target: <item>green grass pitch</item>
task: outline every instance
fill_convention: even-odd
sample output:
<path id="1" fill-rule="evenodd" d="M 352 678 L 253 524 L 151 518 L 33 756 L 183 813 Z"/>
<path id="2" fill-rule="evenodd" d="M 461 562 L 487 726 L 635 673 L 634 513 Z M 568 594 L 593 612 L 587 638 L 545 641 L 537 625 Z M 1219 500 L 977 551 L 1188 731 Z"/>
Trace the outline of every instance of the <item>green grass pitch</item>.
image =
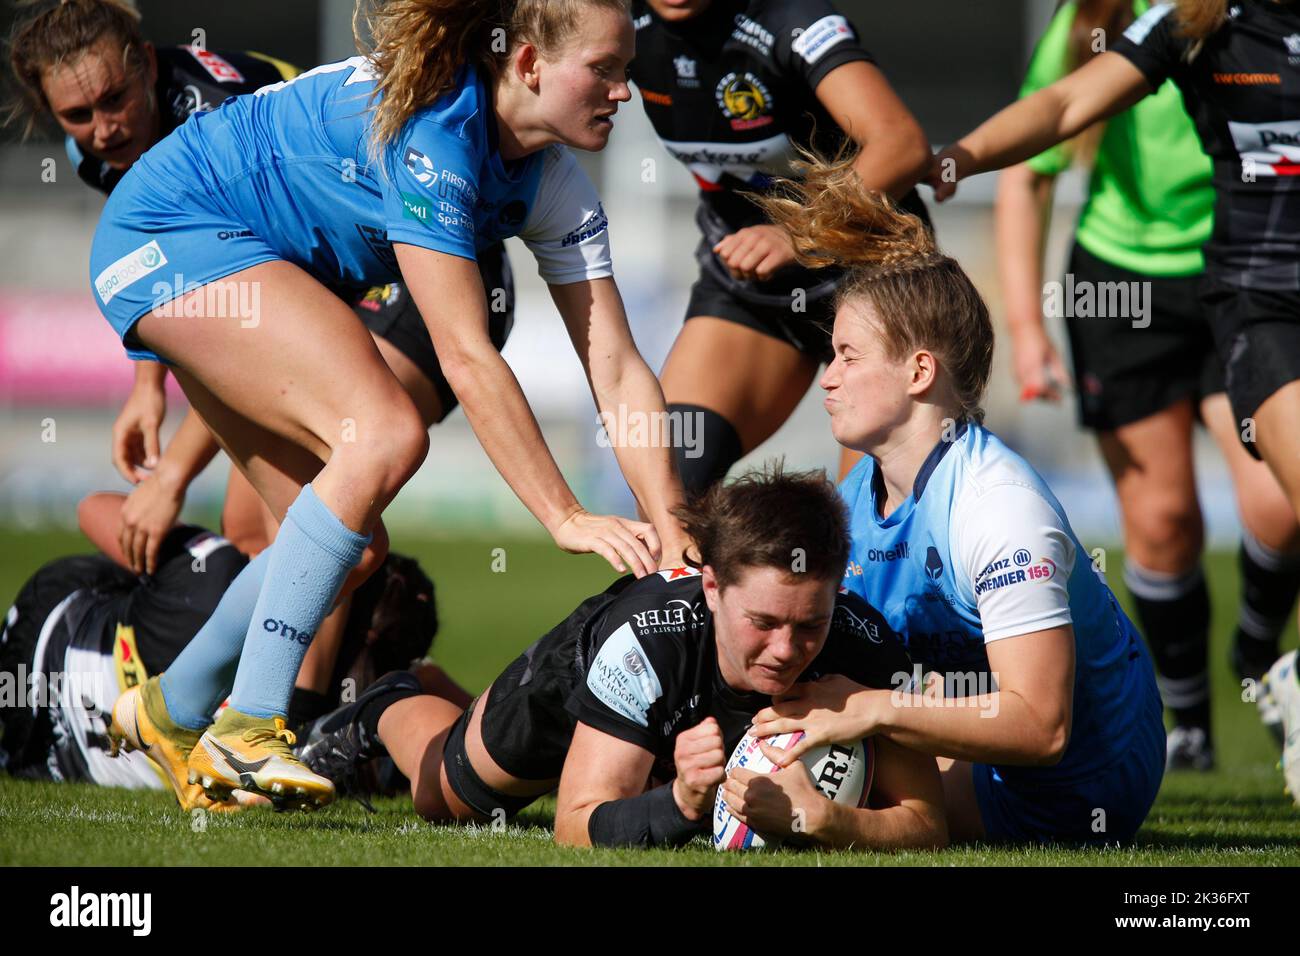
<path id="1" fill-rule="evenodd" d="M 1168 776 L 1153 810 L 1133 847 L 1099 851 L 1052 848 L 955 848 L 940 853 L 776 852 L 757 854 L 717 854 L 703 841 L 678 851 L 580 851 L 556 848 L 551 841 L 552 800 L 541 801 L 504 829 L 427 826 L 411 812 L 409 799 L 378 800 L 375 815 L 347 800 L 314 815 L 259 812 L 195 820 L 180 812 L 168 794 L 16 781 L 0 774 L 0 864 L 7 865 L 740 865 L 1300 865 L 1300 810 L 1283 794 L 1275 747 L 1227 668 L 1226 647 L 1234 619 L 1238 584 L 1234 555 L 1215 552 L 1206 561 L 1214 605 L 1212 664 L 1218 769 L 1211 774 Z M 492 539 L 438 540 L 405 537 L 394 532 L 394 548 L 418 557 L 436 582 L 443 627 L 432 652 L 435 659 L 471 689 L 482 689 L 519 651 L 565 615 L 583 597 L 602 589 L 613 577 L 599 559 L 564 556 L 546 542 Z M 7 605 L 23 581 L 41 562 L 88 549 L 74 534 L 4 532 L 0 534 L 0 604 Z M 1108 557 L 1112 587 L 1127 601 L 1118 573 L 1122 556 L 1113 550 Z M 494 548 L 505 548 L 505 572 L 493 572 Z M 1296 646 L 1295 625 L 1290 625 L 1283 646 Z"/>

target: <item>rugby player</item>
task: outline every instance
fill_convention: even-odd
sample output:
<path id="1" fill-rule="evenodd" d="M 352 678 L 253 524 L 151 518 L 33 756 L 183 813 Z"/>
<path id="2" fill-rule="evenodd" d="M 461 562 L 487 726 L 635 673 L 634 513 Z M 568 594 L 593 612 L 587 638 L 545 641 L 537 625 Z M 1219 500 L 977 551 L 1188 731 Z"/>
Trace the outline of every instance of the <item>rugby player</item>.
<path id="1" fill-rule="evenodd" d="M 792 176 L 797 145 L 832 151 L 847 140 L 861 145 L 857 171 L 868 186 L 886 192 L 923 217 L 927 214 L 913 187 L 925 173 L 931 156 L 928 139 L 860 42 L 853 25 L 827 0 L 637 0 L 633 5 L 637 51 L 631 70 L 647 116 L 667 151 L 691 172 L 700 188 L 696 220 L 702 236 L 694 255 L 700 266 L 681 329 L 660 375 L 670 410 L 699 418 L 702 440 L 697 448 L 675 441 L 676 465 L 688 493 L 697 493 L 726 474 L 731 465 L 763 443 L 788 419 L 830 357 L 828 330 L 837 273 L 800 269 L 785 235 L 767 221 L 751 199 L 769 189 L 774 176 Z"/>
<path id="2" fill-rule="evenodd" d="M 939 201 L 950 196 L 961 178 L 1021 162 L 1154 93 L 1169 78 L 1178 86 L 1212 164 L 1215 193 L 1214 228 L 1205 248 L 1206 273 L 1200 291 L 1224 368 L 1226 388 L 1238 436 L 1250 454 L 1267 462 L 1296 513 L 1300 515 L 1300 176 L 1300 119 L 1296 105 L 1300 84 L 1300 7 L 1291 0 L 1182 0 L 1154 5 L 1105 51 L 1082 68 L 1009 107 L 936 156 L 929 179 Z M 1291 795 L 1300 804 L 1300 694 L 1293 652 L 1278 659 L 1265 677 L 1263 700 L 1276 707 L 1285 742 L 1283 769 Z"/>
<path id="3" fill-rule="evenodd" d="M 0 625 L 0 672 L 11 683 L 0 696 L 0 766 L 16 777 L 158 789 L 169 785 L 144 753 L 129 753 L 114 761 L 107 726 L 119 695 L 167 668 L 194 636 L 248 559 L 227 540 L 195 525 L 177 525 L 166 537 L 155 575 L 137 576 L 127 568 L 115 534 L 124 495 L 100 492 L 83 499 L 77 511 L 82 530 L 102 553 L 61 558 L 46 564 L 25 583 Z M 320 690 L 327 710 L 339 704 L 344 687 L 360 693 L 379 675 L 424 657 L 438 628 L 433 586 L 414 560 L 390 553 L 383 567 L 357 591 L 335 667 Z M 176 787 L 183 808 L 228 808 L 208 801 L 199 787 Z M 454 698 L 457 690 L 431 665 L 424 666 L 418 678 Z"/>
<path id="4" fill-rule="evenodd" d="M 1023 397 L 1056 401 L 1069 376 L 1044 327 L 1043 239 L 1049 226 L 1054 178 L 1077 160 L 1093 165 L 1088 194 L 1076 231 L 1065 288 L 1124 289 L 1119 315 L 1104 305 L 1083 315 L 1065 308 L 1080 421 L 1094 432 L 1117 491 L 1125 537 L 1125 582 L 1136 604 L 1138 623 L 1153 653 L 1161 695 L 1173 718 L 1167 746 L 1168 769 L 1209 770 L 1214 764 L 1208 669 L 1210 598 L 1201 565 L 1203 527 L 1193 465 L 1193 428 L 1199 418 L 1229 463 L 1243 530 L 1238 562 L 1243 583 L 1231 657 L 1239 679 L 1260 679 L 1279 655 L 1279 637 L 1300 592 L 1300 524 L 1271 471 L 1241 448 L 1207 311 L 1197 292 L 1205 266 L 1200 247 L 1211 234 L 1214 196 L 1211 168 L 1176 85 L 1167 79 L 1157 92 L 1081 135 L 1001 174 L 996 209 L 999 266 L 1006 298 L 1015 372 Z M 1025 97 L 1055 82 L 1096 55 L 1095 30 L 1116 36 L 1151 7 L 1147 0 L 1063 2 L 1035 51 L 1021 93 Z"/>
<path id="5" fill-rule="evenodd" d="M 320 773 L 343 780 L 365 761 L 386 751 L 409 779 L 416 812 L 429 821 L 501 821 L 559 786 L 554 835 L 562 845 L 672 846 L 707 832 L 719 785 L 732 813 L 760 833 L 827 846 L 872 848 L 939 847 L 946 842 L 941 786 L 933 759 L 883 740 L 874 740 L 875 774 L 867 809 L 833 804 L 818 793 L 802 765 L 765 778 L 739 767 L 727 779 L 723 767 L 756 711 L 800 682 L 838 674 L 877 688 L 901 688 L 910 681 L 910 660 L 876 610 L 838 586 L 848 550 L 845 508 L 822 473 L 785 474 L 779 467 L 713 487 L 679 512 L 698 547 L 699 562 L 636 580 L 626 576 L 579 607 L 515 660 L 469 708 L 420 692 L 407 674 L 380 679 L 362 698 L 317 722 L 302 757 Z"/>
<path id="6" fill-rule="evenodd" d="M 563 550 L 599 553 L 621 572 L 653 573 L 661 553 L 680 555 L 685 540 L 671 510 L 682 494 L 666 449 L 618 447 L 615 454 L 649 523 L 585 512 L 557 468 L 518 383 L 489 338 L 486 297 L 475 261 L 477 250 L 513 234 L 522 236 L 537 258 L 600 408 L 664 414 L 662 391 L 635 347 L 613 278 L 602 204 L 566 146 L 603 149 L 619 103 L 630 98 L 624 71 L 632 56 L 633 29 L 623 0 L 517 1 L 391 0 L 368 10 L 372 53 L 324 66 L 192 118 L 142 158 L 113 191 L 95 236 L 90 267 L 99 306 L 133 358 L 167 358 L 192 404 L 282 523 L 275 540 L 234 582 L 208 624 L 152 690 L 119 700 L 113 731 L 141 728 L 139 741 L 207 785 L 215 799 L 234 788 L 251 789 L 293 806 L 315 807 L 333 800 L 333 786 L 294 758 L 284 720 L 290 689 L 312 636 L 350 577 L 352 587 L 375 567 L 387 547 L 381 512 L 423 461 L 429 439 L 418 411 L 352 313 L 330 288 L 404 279 L 427 325 L 443 369 L 490 459 Z M 226 695 L 227 663 L 240 658 L 229 705 L 209 732 L 210 704 Z M 185 286 L 143 281 L 165 265 Z M 229 314 L 231 290 L 257 306 Z"/>
<path id="7" fill-rule="evenodd" d="M 26 118 L 28 132 L 42 117 L 52 117 L 64 133 L 68 155 L 83 182 L 108 195 L 139 156 L 196 112 L 211 110 L 231 96 L 247 94 L 298 74 L 296 67 L 259 53 L 220 53 L 193 46 L 157 48 L 142 35 L 137 11 L 119 0 L 69 0 L 40 6 L 14 26 L 8 50 L 11 68 L 21 96 L 13 112 Z M 153 574 L 159 547 L 179 516 L 189 482 L 216 454 L 217 446 L 204 429 L 160 452 L 159 432 L 166 410 L 164 363 L 136 361 L 134 388 L 113 427 L 113 462 L 126 479 L 137 486 L 123 510 L 122 546 L 134 571 Z M 428 426 L 443 420 L 458 403 L 439 365 L 426 328 L 407 291 L 397 282 L 367 290 L 358 300 L 356 291 L 342 290 L 370 331 L 383 358 L 410 395 Z M 246 554 L 258 554 L 273 539 L 277 523 L 240 471 L 232 467 L 222 519 L 222 533 Z M 483 286 L 494 295 L 488 334 L 496 347 L 503 346 L 513 325 L 514 298 L 513 278 L 504 246 L 497 242 L 477 255 Z M 345 605 L 330 618 L 339 628 L 347 616 Z"/>
<path id="8" fill-rule="evenodd" d="M 986 306 L 959 264 L 939 252 L 923 223 L 861 187 L 848 160 L 813 163 L 804 182 L 788 184 L 789 195 L 764 201 L 770 216 L 789 230 L 807 265 L 827 262 L 849 270 L 841 290 L 834 330 L 835 359 L 821 378 L 835 439 L 867 455 L 840 486 L 850 510 L 852 550 L 844 585 L 879 609 L 919 667 L 943 680 L 912 696 L 883 693 L 842 677 L 800 686 L 754 719 L 758 737 L 802 728 L 807 735 L 789 751 L 768 754 L 780 766 L 817 743 L 875 735 L 940 758 L 949 831 L 954 840 L 1116 842 L 1131 840 L 1155 800 L 1166 762 L 1161 703 L 1146 647 L 1071 529 L 1062 506 L 1032 467 L 983 426 L 980 402 L 990 374 L 994 337 Z"/>

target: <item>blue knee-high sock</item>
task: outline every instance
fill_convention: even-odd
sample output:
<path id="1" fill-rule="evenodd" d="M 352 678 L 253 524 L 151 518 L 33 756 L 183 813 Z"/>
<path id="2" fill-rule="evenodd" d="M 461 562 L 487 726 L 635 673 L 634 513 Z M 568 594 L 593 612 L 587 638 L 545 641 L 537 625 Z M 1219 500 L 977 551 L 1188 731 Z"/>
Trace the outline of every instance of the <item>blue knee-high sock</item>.
<path id="1" fill-rule="evenodd" d="M 263 551 L 241 571 L 231 583 L 208 620 L 162 675 L 160 681 L 163 696 L 170 718 L 181 727 L 203 731 L 212 721 L 214 712 L 230 691 L 253 613 L 264 581 L 269 560 L 269 551 Z"/>
<path id="2" fill-rule="evenodd" d="M 328 614 L 349 572 L 356 566 L 372 537 L 349 530 L 316 496 L 309 483 L 289 510 L 271 547 L 265 582 L 250 621 L 230 700 L 231 708 L 250 716 L 266 718 L 286 715 L 297 673 L 319 625 Z"/>

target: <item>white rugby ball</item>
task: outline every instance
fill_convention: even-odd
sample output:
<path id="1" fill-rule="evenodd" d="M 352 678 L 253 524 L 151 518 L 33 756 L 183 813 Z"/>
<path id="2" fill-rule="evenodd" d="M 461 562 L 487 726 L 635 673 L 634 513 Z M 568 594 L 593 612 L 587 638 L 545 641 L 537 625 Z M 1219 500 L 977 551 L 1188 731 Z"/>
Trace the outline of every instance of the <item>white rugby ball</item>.
<path id="1" fill-rule="evenodd" d="M 812 748 L 800 758 L 817 790 L 825 797 L 835 802 L 861 808 L 866 805 L 870 791 L 874 769 L 874 746 L 869 738 L 850 745 L 836 744 Z M 719 786 L 713 817 L 713 845 L 718 851 L 760 849 L 766 845 L 766 840 L 730 814 Z M 780 769 L 763 754 L 757 738 L 746 734 L 737 745 L 725 767 L 728 774 L 737 766 L 762 774 L 771 774 Z M 788 750 L 804 737 L 803 730 L 767 738 L 766 742 L 775 749 Z"/>

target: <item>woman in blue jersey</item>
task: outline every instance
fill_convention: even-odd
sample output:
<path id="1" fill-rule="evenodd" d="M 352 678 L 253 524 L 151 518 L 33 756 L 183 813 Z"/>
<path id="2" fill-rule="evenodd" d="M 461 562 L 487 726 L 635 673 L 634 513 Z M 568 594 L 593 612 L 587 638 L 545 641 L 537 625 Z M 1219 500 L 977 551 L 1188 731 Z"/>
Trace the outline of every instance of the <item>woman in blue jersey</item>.
<path id="1" fill-rule="evenodd" d="M 670 510 L 681 497 L 666 447 L 615 449 L 649 524 L 587 513 L 564 482 L 515 379 L 488 335 L 488 305 L 475 261 L 476 251 L 513 234 L 522 237 L 536 257 L 602 410 L 663 411 L 663 393 L 633 344 L 611 271 L 604 209 L 567 147 L 603 149 L 619 104 L 630 97 L 624 73 L 633 53 L 633 28 L 623 0 L 391 0 L 368 10 L 372 53 L 322 67 L 194 117 L 138 161 L 111 196 L 95 238 L 89 270 L 101 309 L 133 358 L 163 358 L 220 442 L 282 523 L 274 543 L 234 582 L 208 624 L 160 680 L 118 700 L 113 729 L 130 746 L 148 750 L 180 790 L 186 780 L 219 799 L 235 788 L 265 793 L 283 805 L 316 806 L 333 799 L 333 787 L 294 759 L 282 721 L 295 674 L 322 618 L 343 588 L 363 579 L 386 550 L 379 515 L 424 458 L 429 443 L 421 416 L 337 291 L 402 278 L 425 320 L 443 370 L 490 458 L 522 501 L 566 551 L 600 553 L 620 571 L 652 572 L 660 552 L 676 560 L 684 538 Z M 230 705 L 209 732 L 206 718 L 229 689 Z"/>
<path id="2" fill-rule="evenodd" d="M 768 753 L 783 765 L 814 744 L 877 735 L 939 757 L 952 839 L 1109 842 L 1131 839 L 1153 803 L 1164 769 L 1165 737 L 1153 669 L 1144 644 L 1073 533 L 1060 504 L 1037 473 L 982 425 L 981 398 L 989 378 L 994 339 L 986 306 L 958 263 L 940 253 L 922 224 L 862 190 L 846 163 L 817 163 L 790 197 L 766 203 L 772 218 L 790 231 L 805 263 L 847 268 L 833 333 L 834 360 L 821 379 L 836 440 L 867 455 L 840 487 L 851 512 L 852 554 L 844 585 L 880 609 L 923 671 L 938 676 L 918 689 L 870 690 L 838 677 L 804 686 L 755 717 L 754 733 L 764 736 L 800 727 L 808 736 L 789 754 Z"/>

